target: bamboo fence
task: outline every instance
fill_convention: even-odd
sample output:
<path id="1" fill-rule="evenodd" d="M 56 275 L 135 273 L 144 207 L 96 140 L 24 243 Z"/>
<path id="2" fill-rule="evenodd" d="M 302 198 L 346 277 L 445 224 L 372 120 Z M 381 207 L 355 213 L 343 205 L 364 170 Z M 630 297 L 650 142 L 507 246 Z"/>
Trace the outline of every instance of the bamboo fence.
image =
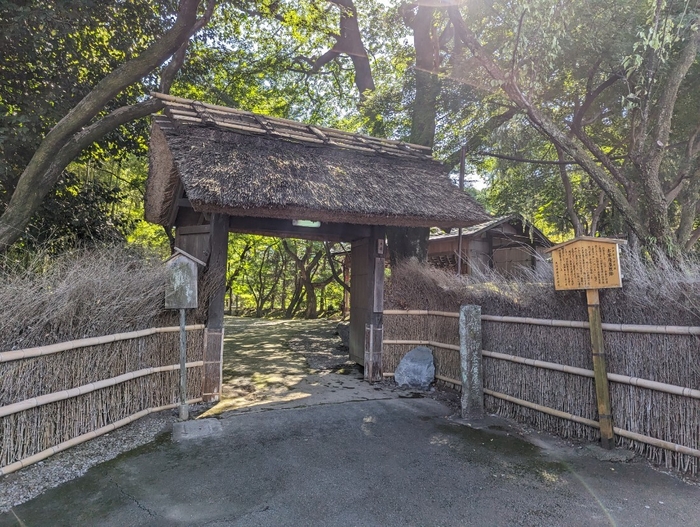
<path id="1" fill-rule="evenodd" d="M 694 327 L 603 324 L 615 430 L 618 445 L 632 449 L 659 464 L 687 473 L 698 474 L 700 470 L 700 389 L 700 328 Z M 594 440 L 599 438 L 588 324 L 584 322 L 482 315 L 482 323 L 485 405 L 488 411 L 518 420 L 567 438 Z M 419 310 L 407 311 L 386 310 L 384 335 L 385 371 L 391 372 L 405 352 L 419 343 L 430 346 L 458 342 L 458 313 Z M 438 368 L 436 359 L 436 372 L 458 384 L 461 376 L 458 367 L 447 375 Z M 452 361 L 459 362 L 459 354 L 453 351 Z"/>
<path id="2" fill-rule="evenodd" d="M 49 346 L 0 353 L 0 474 L 6 474 L 77 444 L 129 423 L 154 411 L 177 406 L 179 380 L 179 327 L 157 328 L 66 342 Z M 188 400 L 201 400 L 203 361 L 203 325 L 187 326 Z"/>

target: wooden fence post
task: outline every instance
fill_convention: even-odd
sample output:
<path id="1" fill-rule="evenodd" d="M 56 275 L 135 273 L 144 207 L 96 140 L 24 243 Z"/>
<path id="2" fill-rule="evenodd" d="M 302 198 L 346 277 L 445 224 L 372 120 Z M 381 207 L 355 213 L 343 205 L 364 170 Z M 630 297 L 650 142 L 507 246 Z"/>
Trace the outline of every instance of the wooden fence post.
<path id="1" fill-rule="evenodd" d="M 594 374 L 601 438 L 601 446 L 606 449 L 613 449 L 615 442 L 606 363 L 603 342 L 603 337 L 599 298 L 599 291 L 595 289 L 586 289 L 589 319 Z"/>
<path id="2" fill-rule="evenodd" d="M 475 419 L 482 418 L 484 413 L 484 399 L 482 353 L 481 312 L 481 307 L 474 305 L 462 305 L 460 309 L 459 327 L 460 345 L 461 379 L 462 383 L 461 404 L 461 413 L 463 419 Z"/>

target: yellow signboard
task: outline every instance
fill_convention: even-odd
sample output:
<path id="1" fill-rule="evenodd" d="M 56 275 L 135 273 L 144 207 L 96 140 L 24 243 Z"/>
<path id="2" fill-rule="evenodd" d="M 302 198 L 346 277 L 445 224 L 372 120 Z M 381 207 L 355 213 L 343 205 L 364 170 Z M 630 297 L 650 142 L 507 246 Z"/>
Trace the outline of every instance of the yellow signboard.
<path id="1" fill-rule="evenodd" d="M 555 290 L 572 290 L 614 288 L 622 287 L 618 247 L 619 240 L 605 239 L 590 237 L 582 237 L 554 247 L 548 251 L 552 253 L 555 286 Z"/>

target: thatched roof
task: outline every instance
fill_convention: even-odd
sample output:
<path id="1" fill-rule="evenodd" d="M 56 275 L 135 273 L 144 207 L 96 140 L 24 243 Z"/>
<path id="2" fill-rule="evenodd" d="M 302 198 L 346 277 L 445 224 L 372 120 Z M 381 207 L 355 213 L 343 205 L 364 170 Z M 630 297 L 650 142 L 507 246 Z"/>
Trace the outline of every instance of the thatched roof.
<path id="1" fill-rule="evenodd" d="M 504 224 L 509 223 L 524 234 L 525 234 L 538 244 L 544 247 L 550 247 L 554 244 L 537 228 L 520 214 L 511 214 L 504 216 L 498 217 L 482 223 L 473 225 L 462 230 L 462 234 L 463 238 L 475 238 Z M 431 235 L 429 240 L 440 240 L 458 237 L 458 229 L 452 229 L 446 233 Z"/>
<path id="2" fill-rule="evenodd" d="M 173 220 L 173 204 L 178 201 L 180 181 L 194 210 L 200 212 L 220 212 L 228 215 L 372 225 L 464 227 L 485 221 L 490 218 L 478 203 L 451 183 L 444 166 L 432 159 L 429 148 L 338 131 L 158 94 L 153 94 L 166 102 L 165 114 L 154 118 L 151 139 L 150 170 L 146 196 L 146 218 L 152 222 L 170 226 Z"/>

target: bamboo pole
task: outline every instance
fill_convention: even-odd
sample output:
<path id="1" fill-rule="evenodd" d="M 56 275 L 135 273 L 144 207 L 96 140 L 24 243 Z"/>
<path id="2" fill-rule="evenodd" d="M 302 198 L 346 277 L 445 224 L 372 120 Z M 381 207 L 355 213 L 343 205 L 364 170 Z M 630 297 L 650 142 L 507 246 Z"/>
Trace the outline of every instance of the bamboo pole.
<path id="1" fill-rule="evenodd" d="M 386 345 L 412 345 L 416 346 L 427 345 L 451 350 L 456 351 L 460 351 L 460 347 L 457 345 L 442 343 L 434 341 L 422 340 L 386 340 L 386 339 L 382 342 Z"/>
<path id="2" fill-rule="evenodd" d="M 558 417 L 596 428 L 600 428 L 599 423 L 593 420 L 588 419 L 565 412 L 520 399 L 484 388 L 484 393 L 491 396 L 516 404 Z"/>
<path id="3" fill-rule="evenodd" d="M 599 293 L 597 289 L 586 289 L 589 319 L 596 394 L 601 436 L 601 446 L 606 449 L 612 449 L 615 442 L 613 428 L 612 414 L 605 357 L 599 299 Z"/>
<path id="4" fill-rule="evenodd" d="M 433 310 L 385 310 L 383 313 L 386 315 L 432 315 L 449 317 L 454 318 L 459 318 L 459 313 L 457 312 L 431 311 Z"/>
<path id="5" fill-rule="evenodd" d="M 700 400 L 700 390 L 693 389 L 624 375 L 607 373 L 608 380 L 620 384 L 624 384 L 666 393 Z M 594 378 L 594 371 L 560 364 L 532 359 L 490 351 L 482 350 L 482 355 L 491 358 L 529 365 L 529 366 L 557 371 L 592 378 Z"/>
<path id="6" fill-rule="evenodd" d="M 522 364 L 543 369 L 547 369 L 592 378 L 594 378 L 594 371 L 560 364 L 521 357 L 513 355 L 504 354 L 497 352 L 482 350 L 482 355 L 486 357 Z"/>
<path id="7" fill-rule="evenodd" d="M 520 399 L 504 394 L 487 389 L 483 389 L 485 394 L 545 413 L 551 415 L 586 425 L 595 428 L 599 428 L 599 423 L 585 418 Z M 644 443 L 653 446 L 700 458 L 700 450 L 636 433 L 622 429 L 618 427 L 614 427 L 614 433 L 622 437 Z"/>
<path id="8" fill-rule="evenodd" d="M 129 340 L 161 333 L 167 333 L 181 331 L 179 326 L 152 328 L 131 332 L 122 333 L 63 342 L 51 345 L 11 351 L 0 352 L 0 363 L 10 361 L 36 357 L 92 346 L 106 344 L 124 340 Z M 186 331 L 201 330 L 206 327 L 202 324 L 186 326 Z"/>
<path id="9" fill-rule="evenodd" d="M 77 445 L 105 434 L 131 423 L 151 413 L 176 408 L 180 403 L 174 403 L 168 405 L 145 409 L 133 415 L 110 424 L 88 433 L 84 434 L 21 460 L 4 467 L 0 467 L 0 476 L 9 474 L 25 467 L 43 460 L 55 454 Z M 188 400 L 188 404 L 194 404 L 202 401 L 202 397 Z"/>
<path id="10" fill-rule="evenodd" d="M 602 323 L 602 331 L 629 333 L 663 334 L 672 335 L 700 335 L 700 327 L 694 326 L 676 326 L 622 324 Z M 481 315 L 481 321 L 522 324 L 581 329 L 590 329 L 589 323 L 584 321 L 573 321 L 550 319 L 542 319 L 527 317 L 520 317 L 489 315 Z M 432 315 L 459 318 L 459 312 L 449 312 L 422 310 L 384 310 L 385 315 L 404 316 Z"/>
<path id="11" fill-rule="evenodd" d="M 444 376 L 437 374 L 435 374 L 435 378 L 439 380 L 441 380 L 457 385 L 461 386 L 462 385 L 461 381 Z M 384 371 L 383 376 L 389 378 L 394 377 L 395 373 L 393 372 L 385 372 Z"/>
<path id="12" fill-rule="evenodd" d="M 137 378 L 161 372 L 177 370 L 181 368 L 180 364 L 148 368 L 128 373 L 115 377 L 99 381 L 71 389 L 44 395 L 8 405 L 0 407 L 0 417 L 4 417 L 10 415 L 33 408 L 90 393 L 94 391 L 116 385 Z M 194 362 L 186 363 L 186 368 L 201 367 L 205 364 L 202 360 Z"/>
<path id="13" fill-rule="evenodd" d="M 621 324 L 602 323 L 601 326 L 603 331 L 629 333 L 665 334 L 670 335 L 700 335 L 700 327 L 692 326 L 673 326 Z M 589 329 L 591 325 L 587 322 L 581 321 L 552 320 L 523 317 L 513 317 L 489 315 L 482 315 L 482 321 L 489 321 L 507 323 L 514 323 L 568 328 Z"/>

